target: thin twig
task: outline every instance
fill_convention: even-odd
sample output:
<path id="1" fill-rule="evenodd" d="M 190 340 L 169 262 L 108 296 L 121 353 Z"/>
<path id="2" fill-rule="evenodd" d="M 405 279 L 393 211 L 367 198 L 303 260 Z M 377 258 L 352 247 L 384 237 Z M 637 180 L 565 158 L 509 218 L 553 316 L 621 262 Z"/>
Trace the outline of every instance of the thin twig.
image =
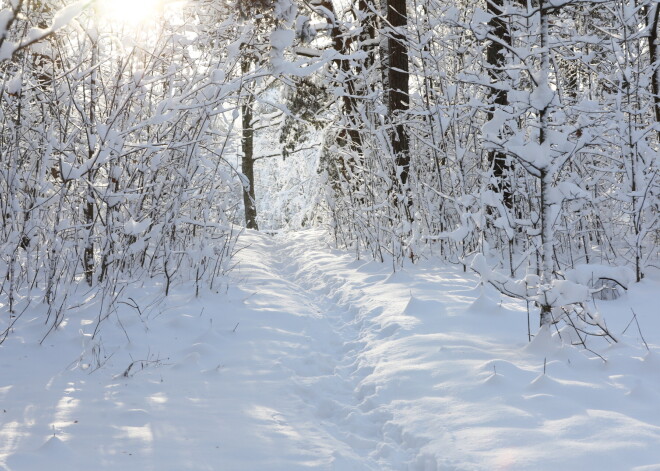
<path id="1" fill-rule="evenodd" d="M 637 316 L 633 309 L 631 307 L 631 310 L 633 314 L 633 318 L 635 321 L 641 338 L 648 352 L 650 349 L 646 341 L 643 336 L 637 317 Z"/>

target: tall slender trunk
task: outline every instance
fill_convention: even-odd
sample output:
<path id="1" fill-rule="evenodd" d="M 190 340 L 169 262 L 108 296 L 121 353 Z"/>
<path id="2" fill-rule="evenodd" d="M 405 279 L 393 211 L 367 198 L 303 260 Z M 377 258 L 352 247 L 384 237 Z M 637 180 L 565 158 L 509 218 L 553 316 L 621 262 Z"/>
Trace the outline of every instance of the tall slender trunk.
<path id="1" fill-rule="evenodd" d="M 660 46 L 658 37 L 660 24 L 660 6 L 656 3 L 649 8 L 647 19 L 647 24 L 649 31 L 649 40 L 648 38 L 650 60 L 652 72 L 651 81 L 651 90 L 653 98 L 654 117 L 657 123 L 660 123 Z M 660 130 L 658 130 L 658 136 L 660 140 Z"/>
<path id="2" fill-rule="evenodd" d="M 89 286 L 93 285 L 94 265 L 94 241 L 93 237 L 95 214 L 95 199 L 94 190 L 92 186 L 95 174 L 95 170 L 90 170 L 88 181 L 86 188 L 85 203 L 83 207 L 83 216 L 84 222 L 87 232 L 85 243 L 83 258 L 83 263 L 86 281 Z M 90 161 L 94 158 L 96 142 L 96 132 L 97 89 L 97 79 L 98 69 L 95 67 L 91 73 L 89 88 L 90 86 L 89 120 L 87 133 L 88 135 L 88 153 L 87 157 Z M 96 66 L 98 59 L 98 44 L 95 38 L 92 42 L 92 65 Z"/>
<path id="3" fill-rule="evenodd" d="M 540 172 L 541 224 L 541 284 L 547 286 L 552 282 L 554 267 L 554 227 L 551 218 L 555 203 L 550 198 L 553 176 L 551 170 L 552 164 L 548 163 Z M 547 48 L 549 31 L 548 18 L 548 13 L 545 7 L 545 0 L 539 0 L 541 60 L 538 86 L 548 88 L 550 62 Z M 542 109 L 538 110 L 539 116 L 539 127 L 538 142 L 542 147 L 547 138 L 549 102 Z M 541 303 L 540 324 L 542 326 L 552 322 L 552 307 L 547 299 Z"/>
<path id="4" fill-rule="evenodd" d="M 408 181 L 410 165 L 410 141 L 408 131 L 405 123 L 402 119 L 404 114 L 409 108 L 409 72 L 407 39 L 405 31 L 408 21 L 406 8 L 407 4 L 406 0 L 388 0 L 387 22 L 392 29 L 388 40 L 389 52 L 388 75 L 389 80 L 388 109 L 391 118 L 396 122 L 390 138 L 401 185 L 405 187 Z"/>
<path id="5" fill-rule="evenodd" d="M 254 135 L 253 120 L 254 110 L 253 108 L 255 100 L 253 95 L 248 91 L 243 99 L 241 106 L 242 122 L 242 172 L 246 181 L 243 182 L 243 196 L 245 212 L 245 221 L 247 229 L 253 229 L 258 230 L 254 178 Z M 248 57 L 243 57 L 241 66 L 243 74 L 249 73 L 252 66 L 252 60 Z"/>
<path id="6" fill-rule="evenodd" d="M 490 90 L 490 106 L 487 112 L 487 120 L 493 119 L 495 110 L 509 105 L 506 88 L 499 86 L 503 81 L 504 69 L 506 65 L 506 44 L 511 44 L 511 36 L 502 15 L 504 11 L 504 0 L 487 0 L 487 12 L 492 15 L 489 25 L 493 37 L 486 48 L 486 53 L 488 65 L 488 73 L 492 86 Z M 507 178 L 507 172 L 508 168 L 506 154 L 497 150 L 490 150 L 487 157 L 489 165 L 497 182 L 496 190 L 501 193 L 504 204 L 509 209 L 513 209 L 513 195 L 510 183 Z"/>
<path id="7" fill-rule="evenodd" d="M 360 44 L 360 49 L 366 53 L 366 57 L 363 61 L 361 69 L 367 73 L 375 63 L 375 58 L 376 46 L 375 42 L 377 35 L 377 24 L 376 7 L 373 0 L 358 0 L 358 10 L 362 18 L 360 21 L 361 32 L 359 36 Z"/>
<path id="8" fill-rule="evenodd" d="M 359 155 L 363 152 L 362 138 L 360 134 L 359 124 L 356 79 L 358 79 L 351 70 L 351 63 L 349 59 L 342 57 L 333 61 L 338 70 L 337 75 L 337 81 L 347 89 L 341 98 L 344 116 L 347 122 L 346 127 L 341 138 L 348 143 L 349 147 Z M 331 0 L 322 0 L 318 4 L 326 10 L 326 21 L 330 27 L 330 37 L 333 49 L 342 56 L 347 56 L 349 52 L 346 40 L 346 36 L 343 32 L 340 26 L 334 4 Z M 349 160 L 348 165 L 352 167 L 355 165 L 355 161 Z M 346 169 L 346 175 L 350 172 Z"/>

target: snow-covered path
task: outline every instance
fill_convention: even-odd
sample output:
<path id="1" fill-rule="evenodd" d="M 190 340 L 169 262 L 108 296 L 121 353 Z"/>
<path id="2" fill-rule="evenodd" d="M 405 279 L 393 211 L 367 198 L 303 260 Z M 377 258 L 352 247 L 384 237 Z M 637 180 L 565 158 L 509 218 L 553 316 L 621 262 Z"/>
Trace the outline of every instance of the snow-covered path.
<path id="1" fill-rule="evenodd" d="M 69 313 L 67 324 L 38 345 L 44 328 L 38 311 L 28 313 L 19 329 L 0 348 L 0 470 L 264 470 L 431 470 L 660 470 L 660 328 L 653 309 L 654 281 L 635 286 L 627 296 L 601 306 L 611 330 L 620 334 L 628 323 L 633 306 L 652 351 L 646 352 L 637 330 L 630 328 L 615 347 L 594 343 L 608 363 L 559 342 L 545 332 L 528 345 L 525 306 L 505 302 L 459 268 L 428 261 L 392 274 L 390 265 L 354 260 L 353 255 L 330 249 L 317 231 L 276 236 L 246 233 L 229 289 L 195 297 L 192 287 L 182 287 L 163 300 L 156 286 L 136 286 L 130 296 L 137 307 L 124 306 L 106 321 L 101 336 L 93 339 L 95 306 Z"/>
<path id="2" fill-rule="evenodd" d="M 368 296 L 363 289 L 378 282 L 386 282 L 392 277 L 376 264 L 371 264 L 376 270 L 359 271 L 348 255 L 320 249 L 308 239 L 295 237 L 287 242 L 268 241 L 270 248 L 266 250 L 256 242 L 256 253 L 248 255 L 244 268 L 254 272 L 255 265 L 264 272 L 264 279 L 252 277 L 250 286 L 255 288 L 255 297 L 246 304 L 270 311 L 299 316 L 286 333 L 293 336 L 295 348 L 278 357 L 276 364 L 294 386 L 289 394 L 301 400 L 303 405 L 279 415 L 281 423 L 295 430 L 306 430 L 305 437 L 313 437 L 311 445 L 300 443 L 297 448 L 314 450 L 315 465 L 326 469 L 371 469 L 375 470 L 402 469 L 420 454 L 420 446 L 428 440 L 418 440 L 413 436 L 402 437 L 400 427 L 394 425 L 392 413 L 373 401 L 376 386 L 370 379 L 377 365 L 363 354 L 374 332 L 367 318 L 376 313 L 382 314 L 385 308 L 400 313 L 406 309 L 405 299 L 388 307 L 396 298 L 388 295 L 380 300 Z M 393 335 L 401 326 L 394 321 L 395 316 L 390 316 L 387 325 L 377 330 L 378 338 L 383 339 Z M 263 253 L 270 253 L 272 258 L 264 259 Z M 349 273 L 341 271 L 350 265 Z M 396 290 L 396 281 L 390 284 Z"/>

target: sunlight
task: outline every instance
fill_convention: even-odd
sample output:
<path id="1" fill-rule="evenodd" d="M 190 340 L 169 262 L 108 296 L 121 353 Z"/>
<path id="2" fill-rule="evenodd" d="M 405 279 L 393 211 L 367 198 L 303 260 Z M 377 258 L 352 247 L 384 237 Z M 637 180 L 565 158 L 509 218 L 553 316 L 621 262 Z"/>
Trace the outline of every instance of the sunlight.
<path id="1" fill-rule="evenodd" d="M 119 431 L 117 437 L 119 438 L 131 440 L 141 441 L 148 445 L 152 443 L 154 439 L 153 434 L 151 427 L 151 424 L 147 424 L 143 426 L 112 426 Z"/>
<path id="2" fill-rule="evenodd" d="M 162 12 L 164 0 L 102 0 L 98 2 L 97 11 L 103 17 L 113 22 L 131 26 L 137 26 L 143 23 L 156 18 Z"/>

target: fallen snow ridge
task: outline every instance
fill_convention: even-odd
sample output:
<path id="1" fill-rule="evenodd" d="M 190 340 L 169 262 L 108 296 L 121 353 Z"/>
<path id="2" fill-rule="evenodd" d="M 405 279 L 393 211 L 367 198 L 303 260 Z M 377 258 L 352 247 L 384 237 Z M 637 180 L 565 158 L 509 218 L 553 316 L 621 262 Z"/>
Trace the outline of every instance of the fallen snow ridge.
<path id="1" fill-rule="evenodd" d="M 542 331 L 528 344 L 526 309 L 482 287 L 474 276 L 432 260 L 392 273 L 390 265 L 354 260 L 351 254 L 329 249 L 317 231 L 271 237 L 253 232 L 242 237 L 238 265 L 225 292 L 196 296 L 190 287 L 180 287 L 164 300 L 159 284 L 136 286 L 130 294 L 137 306 L 124 305 L 104 323 L 100 335 L 91 339 L 99 306 L 72 311 L 63 326 L 38 345 L 44 333 L 43 312 L 30 311 L 0 349 L 0 469 L 5 471 L 72 470 L 172 471 L 435 470 L 660 470 L 660 324 L 656 306 L 657 279 L 634 285 L 618 300 L 597 302 L 610 329 L 622 340 L 615 346 L 594 342 L 593 348 L 608 360 L 561 343 L 556 332 Z M 634 309 L 650 351 L 646 351 L 635 322 L 624 332 Z"/>

